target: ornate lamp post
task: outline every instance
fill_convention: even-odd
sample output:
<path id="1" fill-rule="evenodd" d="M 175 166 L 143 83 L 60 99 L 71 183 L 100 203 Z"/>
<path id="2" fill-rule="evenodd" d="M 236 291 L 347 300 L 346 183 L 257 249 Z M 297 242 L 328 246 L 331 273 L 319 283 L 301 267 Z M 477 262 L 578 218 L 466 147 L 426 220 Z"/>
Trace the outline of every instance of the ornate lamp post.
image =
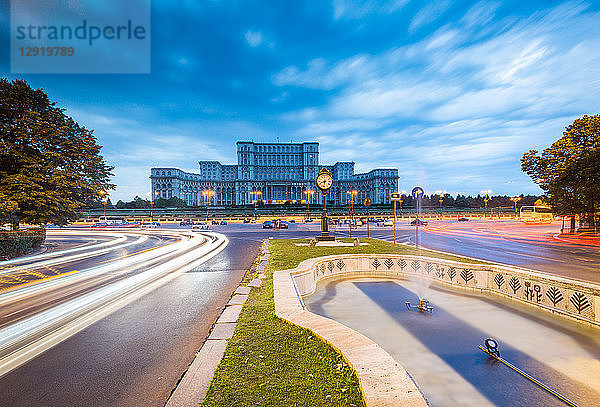
<path id="1" fill-rule="evenodd" d="M 250 194 L 254 196 L 253 202 L 254 204 L 254 216 L 255 220 L 257 218 L 256 213 L 257 204 L 258 200 L 258 197 L 262 195 L 262 192 L 260 191 L 254 190 L 256 191 L 251 191 Z"/>
<path id="2" fill-rule="evenodd" d="M 203 196 L 205 196 L 206 202 L 206 210 L 207 208 L 206 216 L 206 220 L 208 223 L 209 215 L 209 209 L 210 197 L 215 195 L 215 191 L 213 190 L 204 190 L 202 193 Z"/>
<path id="3" fill-rule="evenodd" d="M 521 200 L 521 197 L 513 197 L 509 199 L 514 203 L 514 205 L 515 219 L 517 216 L 517 202 Z"/>
<path id="4" fill-rule="evenodd" d="M 151 222 L 153 222 L 153 211 L 154 201 L 150 201 L 151 211 Z"/>
<path id="5" fill-rule="evenodd" d="M 304 193 L 307 197 L 307 218 L 310 222 L 310 201 L 311 197 L 314 193 L 314 190 L 305 190 Z"/>
<path id="6" fill-rule="evenodd" d="M 351 219 L 349 227 L 349 237 L 351 237 L 351 232 L 353 224 L 353 210 L 352 212 L 354 202 L 354 198 L 358 193 L 358 191 L 354 190 L 352 191 L 347 191 L 348 199 L 348 204 L 350 217 Z"/>

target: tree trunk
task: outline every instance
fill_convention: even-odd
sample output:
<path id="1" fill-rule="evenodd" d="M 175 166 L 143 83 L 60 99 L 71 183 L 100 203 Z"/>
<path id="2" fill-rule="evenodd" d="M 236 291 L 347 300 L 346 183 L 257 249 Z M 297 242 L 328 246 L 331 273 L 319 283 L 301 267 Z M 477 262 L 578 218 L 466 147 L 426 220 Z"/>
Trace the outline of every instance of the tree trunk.
<path id="1" fill-rule="evenodd" d="M 574 233 L 576 228 L 576 223 L 575 216 L 571 216 L 570 221 L 570 229 L 569 233 Z"/>

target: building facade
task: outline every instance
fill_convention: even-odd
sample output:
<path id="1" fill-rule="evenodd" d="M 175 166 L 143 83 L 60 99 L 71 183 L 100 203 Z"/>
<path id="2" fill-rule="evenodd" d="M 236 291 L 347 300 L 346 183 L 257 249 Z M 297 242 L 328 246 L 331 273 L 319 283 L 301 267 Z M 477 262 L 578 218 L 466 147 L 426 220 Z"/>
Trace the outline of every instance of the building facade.
<path id="1" fill-rule="evenodd" d="M 175 168 L 152 168 L 150 176 L 153 199 L 178 197 L 191 206 L 204 205 L 206 198 L 202 191 L 214 191 L 214 195 L 210 197 L 210 204 L 222 206 L 252 204 L 256 200 L 269 204 L 279 204 L 287 201 L 305 202 L 308 196 L 305 191 L 315 191 L 310 198 L 310 203 L 322 203 L 322 196 L 315 184 L 317 174 L 321 168 L 325 167 L 331 172 L 334 180 L 333 185 L 327 196 L 327 205 L 344 206 L 351 198 L 347 191 L 358 191 L 353 200 L 358 203 L 369 197 L 374 204 L 390 203 L 390 194 L 398 190 L 398 170 L 389 168 L 375 169 L 366 173 L 354 174 L 354 162 L 338 162 L 333 165 L 320 165 L 319 160 L 319 144 L 315 142 L 295 143 L 271 143 L 237 142 L 237 165 L 224 165 L 217 161 L 199 161 L 199 173 L 191 173 Z"/>

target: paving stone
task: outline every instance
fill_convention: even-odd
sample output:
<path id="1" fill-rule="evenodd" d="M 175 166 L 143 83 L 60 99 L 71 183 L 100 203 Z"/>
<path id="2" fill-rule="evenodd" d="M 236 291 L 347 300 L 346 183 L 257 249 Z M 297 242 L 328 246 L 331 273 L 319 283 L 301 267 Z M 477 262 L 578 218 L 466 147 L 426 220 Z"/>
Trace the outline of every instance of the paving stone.
<path id="1" fill-rule="evenodd" d="M 240 305 L 244 304 L 248 297 L 248 295 L 246 294 L 235 294 L 230 300 L 227 305 Z"/>
<path id="2" fill-rule="evenodd" d="M 250 287 L 260 287 L 262 283 L 263 282 L 259 279 L 254 279 L 247 285 Z"/>
<path id="3" fill-rule="evenodd" d="M 250 287 L 240 286 L 236 289 L 235 294 L 241 294 L 246 295 L 250 293 L 251 289 Z"/>
<path id="4" fill-rule="evenodd" d="M 231 339 L 235 330 L 236 323 L 217 323 L 214 327 L 208 339 L 209 340 L 214 340 Z"/>
<path id="5" fill-rule="evenodd" d="M 222 358 L 227 345 L 227 340 L 211 340 L 205 342 L 179 384 L 167 402 L 166 407 L 185 407 L 197 405 L 203 401 L 215 371 Z"/>
<path id="6" fill-rule="evenodd" d="M 227 306 L 217 321 L 217 323 L 231 323 L 236 322 L 242 308 L 242 305 L 229 305 L 231 306 Z"/>

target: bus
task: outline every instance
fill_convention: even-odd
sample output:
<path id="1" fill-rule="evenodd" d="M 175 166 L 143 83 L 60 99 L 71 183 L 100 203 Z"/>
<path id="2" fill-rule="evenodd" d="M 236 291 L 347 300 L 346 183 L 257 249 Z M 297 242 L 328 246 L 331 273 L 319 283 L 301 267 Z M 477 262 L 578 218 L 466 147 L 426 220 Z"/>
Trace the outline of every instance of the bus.
<path id="1" fill-rule="evenodd" d="M 520 209 L 520 222 L 551 222 L 555 219 L 550 208 L 545 206 L 539 206 L 522 206 Z"/>

